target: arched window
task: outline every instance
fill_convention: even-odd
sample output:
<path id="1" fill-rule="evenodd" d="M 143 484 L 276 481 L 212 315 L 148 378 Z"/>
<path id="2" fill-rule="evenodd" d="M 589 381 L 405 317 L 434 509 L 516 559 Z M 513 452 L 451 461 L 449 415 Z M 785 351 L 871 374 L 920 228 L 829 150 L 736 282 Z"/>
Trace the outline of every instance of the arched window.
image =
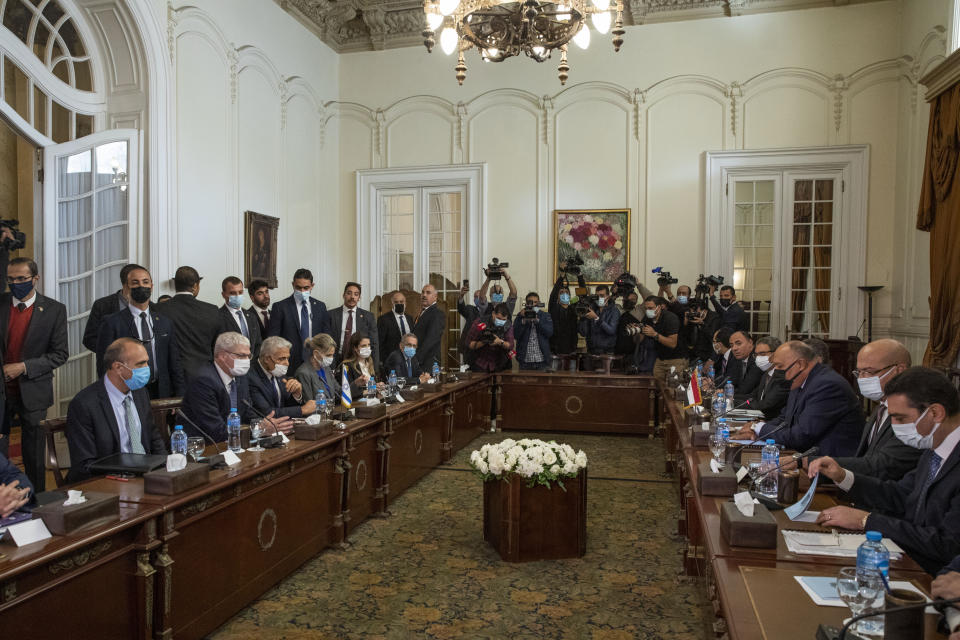
<path id="1" fill-rule="evenodd" d="M 70 17 L 56 0 L 0 0 L 3 7 L 3 25 L 15 35 L 29 48 L 51 73 L 68 85 L 82 91 L 94 91 L 89 52 Z"/>

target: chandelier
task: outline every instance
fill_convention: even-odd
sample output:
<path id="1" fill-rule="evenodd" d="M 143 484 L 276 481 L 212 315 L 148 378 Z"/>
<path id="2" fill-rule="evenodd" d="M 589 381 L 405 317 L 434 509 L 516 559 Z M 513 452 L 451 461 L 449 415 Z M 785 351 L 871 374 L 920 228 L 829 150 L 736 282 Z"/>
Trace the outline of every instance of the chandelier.
<path id="1" fill-rule="evenodd" d="M 568 44 L 571 40 L 584 50 L 590 45 L 590 31 L 586 21 L 589 14 L 595 29 L 601 34 L 608 33 L 613 22 L 612 40 L 615 51 L 619 51 L 623 41 L 623 5 L 622 0 L 575 0 L 424 0 L 426 25 L 422 33 L 427 51 L 431 52 L 436 42 L 435 33 L 439 30 L 440 46 L 447 56 L 458 51 L 458 62 L 455 68 L 457 81 L 461 86 L 467 74 L 463 51 L 475 46 L 484 62 L 499 62 L 522 53 L 540 63 L 546 61 L 556 49 L 560 51 L 558 74 L 561 85 L 565 84 L 569 74 L 567 55 Z"/>

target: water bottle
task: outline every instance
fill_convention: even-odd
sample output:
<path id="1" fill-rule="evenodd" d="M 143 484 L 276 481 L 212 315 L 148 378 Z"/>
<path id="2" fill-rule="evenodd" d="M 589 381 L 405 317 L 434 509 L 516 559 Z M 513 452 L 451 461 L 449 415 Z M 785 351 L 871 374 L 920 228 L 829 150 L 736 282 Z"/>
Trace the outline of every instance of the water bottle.
<path id="1" fill-rule="evenodd" d="M 439 382 L 440 372 L 440 368 L 438 362 L 434 361 L 432 369 L 432 373 L 431 375 L 435 381 Z"/>
<path id="2" fill-rule="evenodd" d="M 395 392 L 397 384 L 397 378 L 395 370 L 391 369 L 388 378 L 387 383 L 391 394 Z"/>
<path id="3" fill-rule="evenodd" d="M 715 405 L 714 410 L 715 416 L 718 418 L 726 413 L 726 406 L 725 395 L 723 391 L 718 389 L 716 392 L 714 401 Z"/>
<path id="4" fill-rule="evenodd" d="M 365 396 L 368 398 L 375 398 L 377 394 L 376 383 L 374 376 L 370 376 L 367 383 Z"/>
<path id="5" fill-rule="evenodd" d="M 887 577 L 889 573 L 889 567 L 890 561 L 889 552 L 882 542 L 882 534 L 877 531 L 866 531 L 866 540 L 858 547 L 856 568 L 858 576 L 873 573 Z M 870 635 L 883 635 L 883 615 L 872 618 L 867 618 L 858 623 L 858 628 Z M 876 600 L 867 606 L 874 609 L 882 609 L 884 604 L 883 590 L 882 589 Z"/>
<path id="6" fill-rule="evenodd" d="M 323 419 L 326 419 L 328 411 L 328 406 L 326 400 L 326 395 L 323 390 L 318 390 L 315 398 L 316 410 L 317 414 Z"/>
<path id="7" fill-rule="evenodd" d="M 776 468 L 779 463 L 779 449 L 774 439 L 767 439 L 765 445 L 762 450 L 760 470 L 761 473 L 768 472 L 760 478 L 758 490 L 761 495 L 776 501 L 778 497 L 778 471 L 770 471 Z"/>
<path id="8" fill-rule="evenodd" d="M 227 419 L 227 429 L 228 439 L 227 443 L 230 450 L 236 453 L 243 451 L 240 438 L 240 427 L 241 423 L 239 415 L 236 408 L 232 408 Z"/>
<path id="9" fill-rule="evenodd" d="M 726 417 L 720 417 L 717 422 L 717 426 L 716 433 L 722 436 L 724 440 L 729 440 L 729 428 L 726 421 Z"/>
<path id="10" fill-rule="evenodd" d="M 708 368 L 707 373 L 707 377 L 711 379 L 713 379 L 715 375 L 715 371 L 713 365 L 712 365 Z"/>
<path id="11" fill-rule="evenodd" d="M 725 411 L 732 411 L 734 404 L 734 392 L 735 394 L 734 386 L 731 380 L 728 379 L 724 386 L 724 394 L 726 401 Z"/>
<path id="12" fill-rule="evenodd" d="M 182 425 L 176 425 L 173 433 L 171 436 L 171 453 L 176 454 L 181 454 L 185 456 L 187 455 L 187 436 Z"/>

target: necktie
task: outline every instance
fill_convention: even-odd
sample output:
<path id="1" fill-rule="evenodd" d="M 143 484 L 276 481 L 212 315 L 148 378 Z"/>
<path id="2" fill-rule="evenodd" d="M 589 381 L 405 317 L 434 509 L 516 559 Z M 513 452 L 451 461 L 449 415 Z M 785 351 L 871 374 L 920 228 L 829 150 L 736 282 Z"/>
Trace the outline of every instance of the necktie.
<path id="1" fill-rule="evenodd" d="M 882 425 L 885 419 L 886 413 L 886 408 L 881 404 L 876 413 L 876 418 L 871 430 L 868 440 L 868 445 L 872 445 L 879 431 L 880 425 Z"/>
<path id="2" fill-rule="evenodd" d="M 310 336 L 310 320 L 307 308 L 306 303 L 301 303 L 300 312 L 300 332 L 301 346 Z"/>
<path id="3" fill-rule="evenodd" d="M 238 409 L 238 394 L 237 389 L 236 380 L 231 380 L 229 387 L 229 394 L 231 409 Z"/>
<path id="4" fill-rule="evenodd" d="M 247 324 L 245 321 L 242 311 L 236 309 L 235 314 L 243 336 L 249 339 L 249 332 Z"/>
<path id="5" fill-rule="evenodd" d="M 261 313 L 263 321 L 263 324 L 265 328 L 269 325 L 270 314 L 268 310 L 263 310 Z"/>
<path id="6" fill-rule="evenodd" d="M 404 315 L 400 315 L 399 318 L 401 333 L 401 338 L 409 332 L 405 323 Z"/>
<path id="7" fill-rule="evenodd" d="M 278 383 L 276 378 L 271 375 L 271 378 L 275 395 L 275 405 L 273 406 L 279 407 L 281 406 L 280 393 Z"/>
<path id="8" fill-rule="evenodd" d="M 141 340 L 147 348 L 150 372 L 150 377 L 151 381 L 156 380 L 156 372 L 154 358 L 154 351 L 152 341 L 152 335 L 146 313 L 142 311 L 139 315 L 140 323 L 140 330 Z"/>
<path id="9" fill-rule="evenodd" d="M 349 345 L 353 330 L 353 308 L 348 311 L 348 317 L 343 336 L 342 345 L 342 351 L 345 357 L 349 355 Z"/>
<path id="10" fill-rule="evenodd" d="M 142 442 L 141 435 L 141 425 L 136 412 L 132 395 L 128 395 L 124 398 L 123 403 L 125 412 L 126 426 L 130 440 L 131 452 L 138 454 L 144 454 L 145 452 Z"/>
<path id="11" fill-rule="evenodd" d="M 937 473 L 942 462 L 942 458 L 935 452 L 931 452 L 927 474 L 921 489 L 917 497 L 917 504 L 914 516 L 914 524 L 919 524 L 922 522 L 921 517 L 923 507 L 926 501 L 926 495 Z"/>
<path id="12" fill-rule="evenodd" d="M 17 304 L 17 308 L 19 312 L 23 312 L 26 308 L 26 307 L 25 303 L 21 302 Z"/>
<path id="13" fill-rule="evenodd" d="M 407 376 L 409 378 L 413 378 L 411 361 L 408 357 L 406 360 Z"/>

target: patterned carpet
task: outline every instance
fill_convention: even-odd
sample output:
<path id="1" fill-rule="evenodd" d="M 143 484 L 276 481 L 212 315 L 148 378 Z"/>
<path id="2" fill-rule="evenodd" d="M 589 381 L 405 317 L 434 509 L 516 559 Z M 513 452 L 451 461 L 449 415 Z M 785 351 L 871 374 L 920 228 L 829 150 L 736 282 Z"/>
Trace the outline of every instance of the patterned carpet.
<path id="1" fill-rule="evenodd" d="M 697 639 L 707 637 L 709 604 L 700 583 L 678 580 L 681 544 L 673 536 L 676 530 L 676 486 L 659 475 L 663 457 L 662 440 L 611 436 L 555 435 L 551 438 L 585 451 L 589 457 L 588 551 L 583 559 L 517 564 L 504 563 L 482 539 L 482 487 L 478 478 L 466 470 L 470 452 L 484 443 L 509 437 L 552 437 L 547 434 L 499 433 L 478 438 L 456 456 L 452 464 L 435 470 L 391 504 L 392 518 L 368 520 L 354 532 L 350 549 L 325 551 L 225 624 L 212 637 L 227 639 L 264 638 L 361 638 L 365 639 L 448 638 L 572 639 L 615 640 L 634 638 Z"/>

